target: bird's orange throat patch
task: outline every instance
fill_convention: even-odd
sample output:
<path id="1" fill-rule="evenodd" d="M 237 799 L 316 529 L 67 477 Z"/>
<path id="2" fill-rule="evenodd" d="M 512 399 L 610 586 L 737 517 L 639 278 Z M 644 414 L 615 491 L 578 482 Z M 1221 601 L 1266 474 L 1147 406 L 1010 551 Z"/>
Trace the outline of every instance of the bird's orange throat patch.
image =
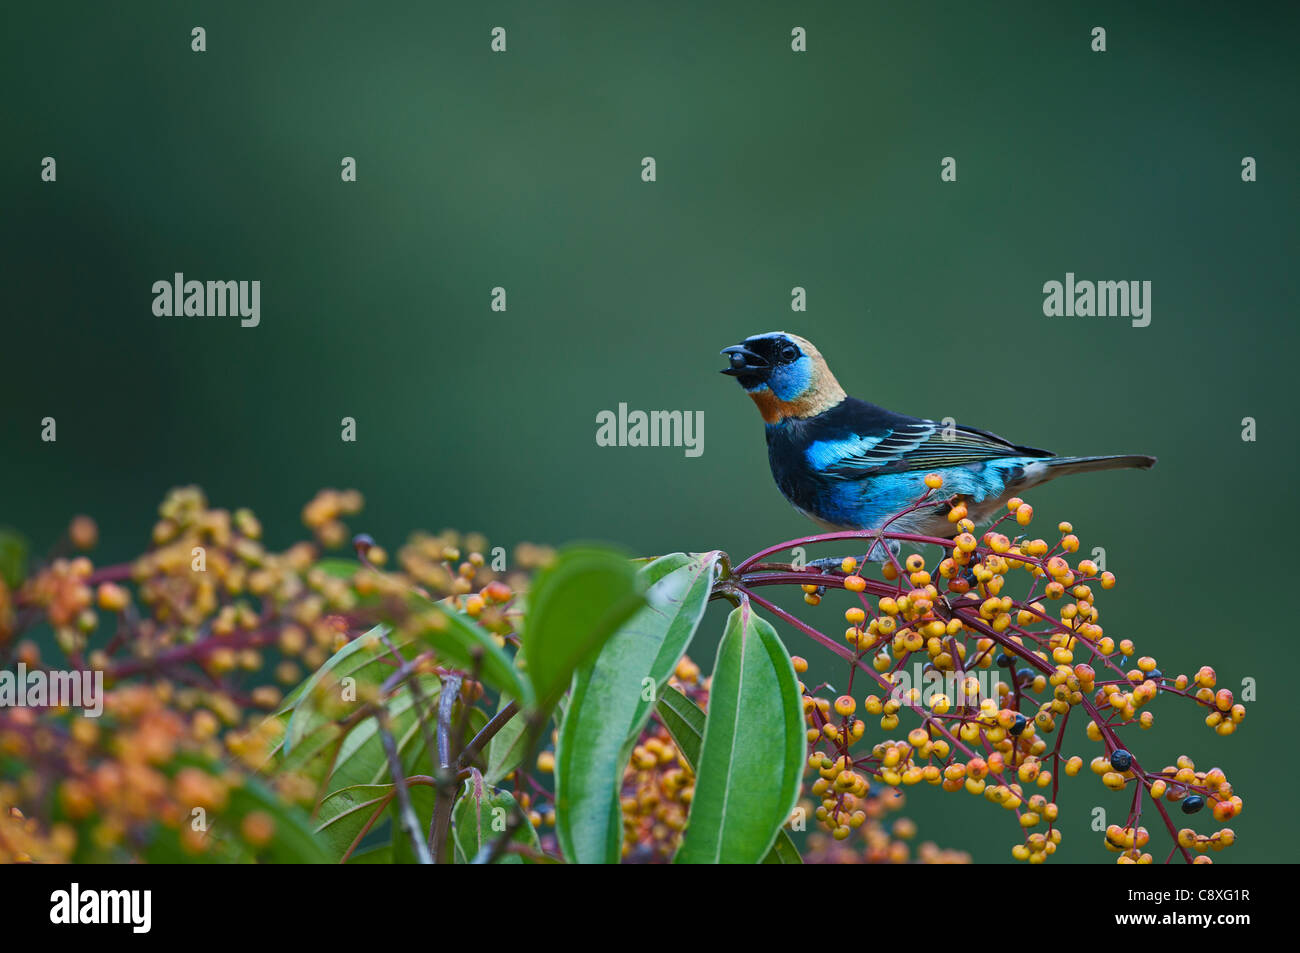
<path id="1" fill-rule="evenodd" d="M 782 400 L 767 386 L 748 392 L 767 424 L 776 424 L 790 418 L 807 418 L 815 416 L 830 409 L 845 399 L 846 394 L 832 378 L 830 385 L 821 385 L 811 388 L 794 400 Z"/>

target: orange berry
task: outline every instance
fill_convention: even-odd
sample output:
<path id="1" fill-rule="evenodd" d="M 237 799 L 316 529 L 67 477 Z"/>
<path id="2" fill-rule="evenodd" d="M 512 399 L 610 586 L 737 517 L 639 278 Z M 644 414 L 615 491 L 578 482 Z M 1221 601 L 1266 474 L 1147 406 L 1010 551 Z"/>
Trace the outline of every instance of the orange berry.
<path id="1" fill-rule="evenodd" d="M 125 609 L 129 601 L 129 595 L 125 589 L 113 583 L 105 582 L 98 587 L 97 600 L 100 607 L 106 611 L 119 612 Z"/>
<path id="2" fill-rule="evenodd" d="M 94 548 L 98 540 L 98 529 L 94 520 L 90 516 L 80 515 L 74 518 L 69 527 L 69 537 L 75 548 L 82 550 L 88 550 Z"/>
<path id="3" fill-rule="evenodd" d="M 274 821 L 270 815 L 262 811 L 252 811 L 243 818 L 240 825 L 241 832 L 245 840 L 254 847 L 261 847 L 269 843 L 274 835 L 275 829 Z"/>

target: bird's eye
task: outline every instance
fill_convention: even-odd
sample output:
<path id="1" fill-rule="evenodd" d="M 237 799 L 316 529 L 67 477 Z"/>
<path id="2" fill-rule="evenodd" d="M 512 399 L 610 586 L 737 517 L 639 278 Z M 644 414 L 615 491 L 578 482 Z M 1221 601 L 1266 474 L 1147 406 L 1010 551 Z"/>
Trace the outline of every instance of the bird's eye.
<path id="1" fill-rule="evenodd" d="M 792 345 L 787 345 L 781 349 L 781 356 L 784 362 L 793 362 L 799 355 L 798 350 Z"/>

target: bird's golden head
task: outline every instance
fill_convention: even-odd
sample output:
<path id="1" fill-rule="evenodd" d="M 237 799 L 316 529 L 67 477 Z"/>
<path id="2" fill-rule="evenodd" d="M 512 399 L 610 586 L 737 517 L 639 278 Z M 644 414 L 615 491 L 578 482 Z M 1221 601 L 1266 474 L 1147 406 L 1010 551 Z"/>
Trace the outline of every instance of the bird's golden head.
<path id="1" fill-rule="evenodd" d="M 767 423 L 774 424 L 786 419 L 812 417 L 838 404 L 846 395 L 829 369 L 821 353 L 811 342 L 797 335 L 782 331 L 752 335 L 740 343 L 723 349 L 721 353 L 728 357 L 729 365 L 722 373 L 734 376 L 754 401 Z"/>

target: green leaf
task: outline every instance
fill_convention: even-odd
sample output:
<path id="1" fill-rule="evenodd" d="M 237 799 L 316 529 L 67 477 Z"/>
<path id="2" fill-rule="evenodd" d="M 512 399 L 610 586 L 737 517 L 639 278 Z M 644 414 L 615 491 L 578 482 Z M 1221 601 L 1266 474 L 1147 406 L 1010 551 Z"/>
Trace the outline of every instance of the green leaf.
<path id="1" fill-rule="evenodd" d="M 0 578 L 11 590 L 18 588 L 25 578 L 28 548 L 25 538 L 12 529 L 0 528 Z"/>
<path id="2" fill-rule="evenodd" d="M 489 717 L 483 709 L 471 705 L 466 711 L 464 719 L 465 723 L 463 732 L 458 739 L 454 741 L 457 750 L 463 751 L 468 742 L 476 736 L 487 724 Z M 461 717 L 458 713 L 453 720 L 453 725 L 457 725 Z"/>
<path id="3" fill-rule="evenodd" d="M 391 843 L 381 843 L 356 851 L 348 860 L 348 865 L 356 864 L 361 865 L 391 865 L 393 861 L 393 848 Z"/>
<path id="4" fill-rule="evenodd" d="M 575 863 L 617 863 L 621 855 L 623 825 L 619 794 L 625 767 L 637 737 L 648 719 L 656 698 L 676 667 L 705 613 L 720 552 L 691 556 L 680 553 L 662 557 L 637 571 L 647 604 L 607 639 L 596 658 L 577 669 L 556 748 L 556 780 L 557 839 L 566 858 Z"/>
<path id="5" fill-rule="evenodd" d="M 528 741 L 527 720 L 522 714 L 516 714 L 499 729 L 487 745 L 485 779 L 488 784 L 495 784 L 513 771 L 528 754 L 527 745 Z M 502 694 L 496 711 L 500 713 L 511 701 L 510 696 Z"/>
<path id="6" fill-rule="evenodd" d="M 323 781 L 325 762 L 339 746 L 343 730 L 339 725 L 333 722 L 323 722 L 313 727 L 297 744 L 290 753 L 286 754 L 281 749 L 280 756 L 273 763 L 273 770 L 277 773 L 302 773 Z M 315 763 L 320 758 L 320 765 Z"/>
<path id="7" fill-rule="evenodd" d="M 353 785 L 333 792 L 322 801 L 317 814 L 315 832 L 334 860 L 339 861 L 348 850 L 358 835 L 376 813 L 380 815 L 370 829 L 382 824 L 382 818 L 394 794 L 394 786 L 390 784 L 376 785 Z"/>
<path id="8" fill-rule="evenodd" d="M 657 711 L 673 739 L 674 743 L 693 771 L 697 769 L 699 761 L 699 751 L 706 719 L 705 713 L 692 701 L 672 686 L 665 686 L 657 706 Z"/>
<path id="9" fill-rule="evenodd" d="M 770 623 L 755 614 L 747 600 L 730 614 L 715 662 L 688 827 L 675 861 L 686 863 L 757 863 L 765 858 L 797 802 L 806 755 L 806 739 L 799 687 L 791 659 Z"/>
<path id="10" fill-rule="evenodd" d="M 391 834 L 392 863 L 413 864 L 418 862 L 410 836 L 401 826 L 399 798 L 396 793 L 388 808 L 392 819 Z M 408 785 L 408 790 L 419 827 L 418 834 L 426 843 L 437 793 L 433 787 L 425 785 Z"/>
<path id="11" fill-rule="evenodd" d="M 777 837 L 772 847 L 764 857 L 762 861 L 763 864 L 802 864 L 802 859 L 797 848 L 784 827 Z"/>
<path id="12" fill-rule="evenodd" d="M 537 575 L 529 592 L 526 625 L 521 637 L 529 678 L 535 692 L 538 709 L 548 713 L 568 687 L 574 670 L 596 654 L 606 639 L 644 603 L 636 588 L 635 568 L 626 557 L 609 550 L 592 547 L 576 547 L 561 551 L 554 564 Z"/>
<path id="13" fill-rule="evenodd" d="M 267 814 L 273 822 L 274 832 L 269 842 L 256 850 L 257 860 L 273 863 L 327 863 L 332 860 L 318 839 L 305 812 L 296 806 L 288 805 L 255 779 L 249 779 L 231 791 L 228 805 L 221 815 L 222 825 L 238 827 L 238 822 L 255 811 Z"/>
<path id="14" fill-rule="evenodd" d="M 488 786 L 479 772 L 474 771 L 463 787 L 454 809 L 452 819 L 452 835 L 455 863 L 471 863 L 486 849 L 490 850 L 494 842 L 505 830 L 511 817 L 519 808 L 510 793 Z M 525 822 L 515 829 L 511 837 L 512 842 L 523 844 L 541 852 L 536 832 L 530 823 Z M 518 854 L 504 853 L 498 863 L 518 864 L 525 862 Z"/>
<path id="15" fill-rule="evenodd" d="M 353 727 L 341 744 L 330 777 L 330 789 L 360 784 L 378 784 L 390 777 L 390 770 L 379 732 L 377 719 L 369 716 Z M 415 765 L 424 755 L 414 696 L 405 684 L 386 704 L 394 737 L 407 775 L 414 773 L 430 773 L 431 760 L 425 762 L 419 771 Z M 437 675 L 419 676 L 424 699 L 428 704 L 422 713 L 431 726 L 435 721 L 440 685 Z"/>
<path id="16" fill-rule="evenodd" d="M 439 658 L 469 672 L 476 672 L 479 679 L 496 690 L 530 701 L 533 693 L 511 658 L 496 642 L 491 634 L 479 626 L 469 617 L 444 605 L 437 605 L 437 623 L 420 633 L 420 639 L 433 648 Z M 435 605 L 420 597 L 414 597 L 427 608 Z"/>
<path id="17" fill-rule="evenodd" d="M 347 582 L 351 582 L 362 565 L 359 560 L 340 558 L 324 558 L 314 564 L 313 568 L 322 571 L 325 575 Z"/>
<path id="18" fill-rule="evenodd" d="M 698 766 L 699 751 L 706 719 L 705 713 L 692 701 L 680 692 L 670 686 L 665 686 L 657 708 L 658 715 L 669 731 L 678 750 L 693 770 Z M 786 830 L 782 827 L 772 848 L 763 859 L 764 864 L 784 863 L 801 864 L 802 860 L 797 848 Z"/>
<path id="19" fill-rule="evenodd" d="M 337 679 L 356 675 L 363 668 L 374 663 L 381 654 L 388 651 L 380 638 L 389 634 L 388 626 L 378 625 L 349 642 L 338 650 L 297 689 L 289 695 L 279 711 L 291 713 L 281 748 L 286 755 L 313 729 L 328 718 L 315 710 L 312 697 L 313 690 L 331 673 Z"/>
<path id="20" fill-rule="evenodd" d="M 378 731 L 378 722 L 373 716 L 362 719 L 345 730 L 339 723 L 313 712 L 311 727 L 287 755 L 282 745 L 274 752 L 266 769 L 278 773 L 294 772 L 316 780 L 325 798 L 343 788 L 367 784 L 379 784 L 391 779 L 387 760 Z M 425 749 L 414 697 L 409 684 L 403 682 L 385 702 L 406 775 L 432 773 L 432 758 Z M 417 676 L 426 704 L 422 711 L 427 723 L 433 724 L 441 684 L 439 677 L 431 673 Z M 291 713 L 280 713 L 270 717 L 270 721 L 282 725 L 290 721 Z M 391 675 L 393 665 L 383 665 Z"/>
<path id="21" fill-rule="evenodd" d="M 508 654 L 498 646 L 492 635 L 477 625 L 467 616 L 442 603 L 436 603 L 414 591 L 407 596 L 408 607 L 414 611 L 431 612 L 437 623 L 420 634 L 421 641 L 432 647 L 442 659 L 468 671 L 478 670 L 478 678 L 500 691 L 508 691 L 522 697 L 529 697 L 527 687 Z M 354 559 L 323 559 L 312 567 L 333 578 L 351 582 L 364 567 Z M 298 691 L 286 698 L 285 708 L 299 695 Z M 375 600 L 359 597 L 363 604 Z"/>

